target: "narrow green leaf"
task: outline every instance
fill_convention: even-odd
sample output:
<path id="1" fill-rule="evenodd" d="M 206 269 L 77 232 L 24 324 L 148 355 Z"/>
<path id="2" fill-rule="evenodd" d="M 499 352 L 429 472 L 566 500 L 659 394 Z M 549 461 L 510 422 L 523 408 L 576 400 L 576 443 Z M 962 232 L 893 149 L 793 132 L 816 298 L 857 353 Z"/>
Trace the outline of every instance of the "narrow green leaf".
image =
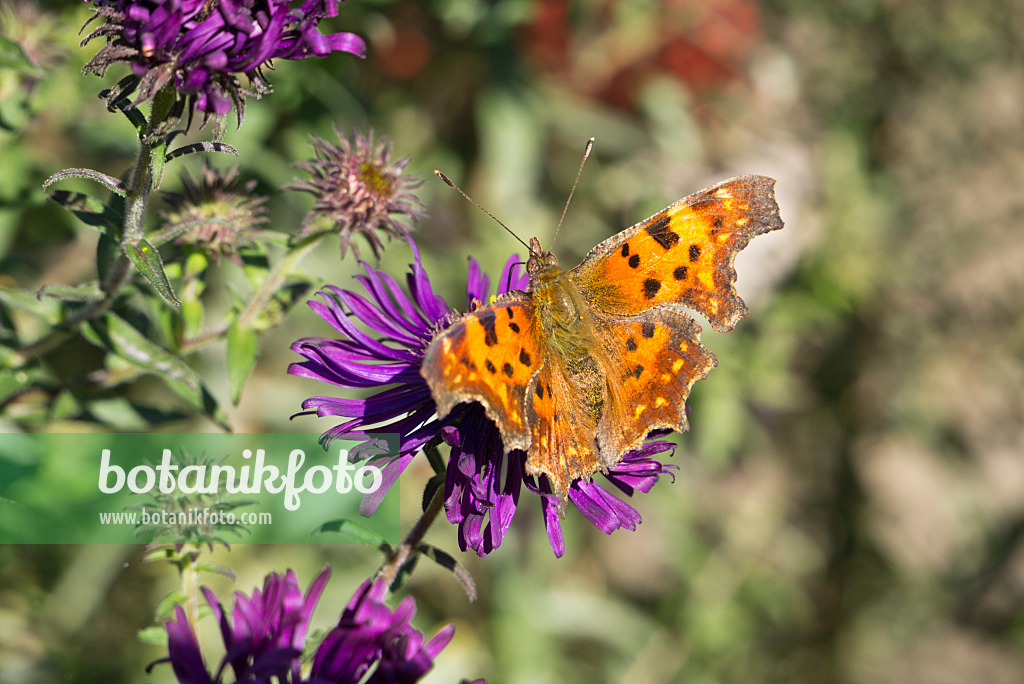
<path id="1" fill-rule="evenodd" d="M 367 528 L 355 521 L 344 519 L 339 519 L 323 523 L 311 532 L 310 537 L 315 537 L 320 534 L 334 532 L 340 534 L 353 542 L 365 545 L 379 547 L 387 546 L 386 540 L 376 532 Z"/>
<path id="2" fill-rule="evenodd" d="M 101 300 L 104 295 L 97 282 L 91 282 L 77 286 L 71 286 L 48 284 L 43 285 L 39 290 L 37 294 L 38 298 L 48 298 L 66 302 L 91 302 Z"/>
<path id="3" fill-rule="evenodd" d="M 197 564 L 196 569 L 199 572 L 209 572 L 226 578 L 232 581 L 237 581 L 237 576 L 230 568 L 222 564 L 208 561 L 206 562 Z"/>
<path id="4" fill-rule="evenodd" d="M 124 197 L 127 195 L 127 189 L 122 182 L 116 178 L 93 169 L 85 168 L 68 168 L 51 175 L 44 182 L 42 188 L 45 192 L 51 184 L 70 178 L 79 178 L 93 181 L 102 185 L 115 194 Z"/>
<path id="5" fill-rule="evenodd" d="M 178 157 L 201 152 L 222 152 L 232 154 L 238 158 L 239 152 L 232 146 L 222 142 L 210 141 L 206 141 L 191 144 L 180 147 L 167 154 L 167 161 L 169 162 Z"/>
<path id="6" fill-rule="evenodd" d="M 477 592 L 474 581 L 466 568 L 459 563 L 448 553 L 438 548 L 428 544 L 421 544 L 416 548 L 419 552 L 435 561 L 439 565 L 451 571 L 463 587 L 471 603 L 477 599 Z"/>
<path id="7" fill-rule="evenodd" d="M 54 325 L 61 321 L 61 303 L 53 299 L 39 298 L 34 292 L 4 288 L 0 288 L 0 304 L 32 314 Z"/>
<path id="8" fill-rule="evenodd" d="M 147 644 L 166 647 L 168 640 L 167 630 L 162 626 L 154 626 L 143 628 L 138 631 L 137 636 L 140 641 Z"/>
<path id="9" fill-rule="evenodd" d="M 194 404 L 198 402 L 200 394 L 200 382 L 190 367 L 182 360 L 154 343 L 123 319 L 113 313 L 107 313 L 103 318 L 85 323 L 82 328 L 83 337 L 92 343 L 113 353 L 122 359 L 147 372 L 159 376 L 181 395 Z"/>
<path id="10" fill-rule="evenodd" d="M 255 367 L 259 351 L 259 337 L 256 331 L 240 324 L 236 319 L 229 327 L 227 337 L 227 366 L 231 400 L 237 405 L 246 382 Z"/>
<path id="11" fill-rule="evenodd" d="M 141 239 L 137 242 L 125 244 L 124 249 L 126 254 L 140 272 L 166 301 L 175 306 L 180 306 L 181 302 L 177 298 L 164 271 L 162 261 L 157 250 L 146 239 Z"/>
<path id="12" fill-rule="evenodd" d="M 118 211 L 100 200 L 85 193 L 75 191 L 57 190 L 49 194 L 49 198 L 71 212 L 84 223 L 94 227 L 105 233 L 118 234 L 123 219 Z"/>
<path id="13" fill-rule="evenodd" d="M 100 237 L 97 244 L 96 254 L 98 275 L 100 282 L 105 282 L 114 266 L 117 262 L 121 253 L 119 241 L 119 237 L 105 231 Z"/>
<path id="14" fill-rule="evenodd" d="M 103 318 L 87 322 L 81 328 L 83 339 L 114 354 L 105 361 L 108 368 L 114 368 L 119 363 L 129 368 L 160 377 L 172 390 L 221 426 L 228 429 L 227 416 L 216 400 L 190 367 L 180 358 L 150 340 L 127 322 L 112 313 L 108 313 Z M 157 416 L 146 416 L 152 424 Z"/>

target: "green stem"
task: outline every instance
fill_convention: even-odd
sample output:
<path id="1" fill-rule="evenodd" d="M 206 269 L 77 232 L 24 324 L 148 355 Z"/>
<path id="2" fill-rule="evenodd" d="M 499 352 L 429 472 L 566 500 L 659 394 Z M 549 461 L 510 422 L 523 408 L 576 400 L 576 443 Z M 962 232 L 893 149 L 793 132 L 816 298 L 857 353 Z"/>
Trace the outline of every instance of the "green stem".
<path id="1" fill-rule="evenodd" d="M 389 586 L 394 582 L 400 571 L 411 558 L 413 553 L 422 541 L 426 533 L 437 517 L 443 507 L 444 495 L 444 487 L 438 487 L 435 491 L 423 514 L 403 541 L 394 552 L 378 573 L 377 577 L 386 581 Z"/>
<path id="2" fill-rule="evenodd" d="M 141 136 L 139 152 L 131 176 L 125 201 L 125 215 L 121 238 L 122 246 L 138 241 L 143 237 L 148 200 L 150 195 L 158 186 L 162 176 L 167 143 L 166 135 L 154 136 L 154 132 L 163 125 L 173 106 L 176 96 L 172 86 L 168 86 L 154 97 L 151 114 L 145 133 Z M 62 322 L 60 326 L 20 350 L 12 358 L 13 367 L 20 367 L 32 358 L 46 353 L 72 337 L 82 323 L 103 315 L 113 303 L 122 287 L 128 282 L 134 267 L 123 250 L 100 286 L 103 297 L 77 310 Z"/>
<path id="3" fill-rule="evenodd" d="M 199 613 L 198 570 L 196 562 L 197 554 L 187 551 L 181 555 L 182 560 L 181 569 L 182 592 L 186 599 L 184 607 L 188 621 L 197 637 L 199 633 Z"/>

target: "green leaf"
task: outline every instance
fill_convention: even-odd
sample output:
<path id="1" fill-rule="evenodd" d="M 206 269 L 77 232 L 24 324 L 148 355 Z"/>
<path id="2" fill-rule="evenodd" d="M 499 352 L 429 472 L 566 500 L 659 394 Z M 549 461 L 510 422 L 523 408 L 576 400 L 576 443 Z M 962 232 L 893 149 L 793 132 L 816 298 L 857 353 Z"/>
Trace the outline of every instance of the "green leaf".
<path id="1" fill-rule="evenodd" d="M 168 636 L 166 630 L 163 626 L 155 626 L 155 625 L 138 630 L 137 636 L 140 641 L 147 644 L 166 647 L 168 642 Z"/>
<path id="2" fill-rule="evenodd" d="M 428 544 L 421 544 L 416 548 L 419 552 L 435 561 L 439 565 L 451 571 L 463 587 L 471 603 L 477 599 L 477 592 L 474 581 L 466 568 L 459 563 L 448 553 L 438 548 Z"/>
<path id="3" fill-rule="evenodd" d="M 224 565 L 210 561 L 207 561 L 202 563 L 198 563 L 196 567 L 197 572 L 209 572 L 226 578 L 232 581 L 237 581 L 237 576 L 230 568 Z M 255 502 L 247 502 L 242 505 L 247 505 Z"/>
<path id="4" fill-rule="evenodd" d="M 38 297 L 55 299 L 59 301 L 70 302 L 91 302 L 101 300 L 104 295 L 97 282 L 91 282 L 77 286 L 71 286 L 48 284 L 43 285 L 38 292 Z"/>
<path id="5" fill-rule="evenodd" d="M 181 302 L 177 298 L 164 271 L 162 261 L 157 250 L 146 239 L 141 239 L 136 242 L 125 244 L 124 249 L 126 254 L 140 272 L 166 301 L 175 306 L 180 306 Z"/>
<path id="6" fill-rule="evenodd" d="M 96 228 L 105 234 L 119 236 L 123 219 L 121 215 L 115 208 L 88 194 L 75 191 L 57 190 L 50 193 L 48 197 L 72 213 L 85 224 Z"/>
<path id="7" fill-rule="evenodd" d="M 119 241 L 118 237 L 105 231 L 100 237 L 97 244 L 96 255 L 98 277 L 101 282 L 105 282 L 114 266 L 117 262 L 121 253 Z"/>
<path id="8" fill-rule="evenodd" d="M 270 266 L 268 256 L 262 252 L 246 252 L 240 254 L 243 264 L 243 271 L 249 283 L 253 289 L 258 289 L 264 282 L 270 270 Z"/>
<path id="9" fill-rule="evenodd" d="M 55 423 L 75 417 L 81 413 L 82 407 L 72 392 L 68 390 L 62 390 L 53 401 L 51 405 L 51 420 Z"/>
<path id="10" fill-rule="evenodd" d="M 56 325 L 61 321 L 61 304 L 57 300 L 38 297 L 36 293 L 23 290 L 18 290 L 6 288 L 0 288 L 0 304 L 26 312 L 36 316 L 51 324 Z"/>
<path id="11" fill-rule="evenodd" d="M 227 337 L 227 366 L 231 400 L 237 405 L 246 382 L 255 367 L 259 351 L 259 337 L 256 331 L 251 328 L 241 325 L 236 319 L 229 327 Z"/>
<path id="12" fill-rule="evenodd" d="M 338 533 L 355 543 L 381 548 L 389 545 L 385 539 L 376 532 L 367 528 L 355 521 L 344 519 L 339 519 L 323 523 L 311 532 L 310 537 L 315 537 L 320 534 L 333 532 Z"/>
<path id="13" fill-rule="evenodd" d="M 43 70 L 33 64 L 20 44 L 0 35 L 0 68 L 9 69 L 37 75 L 43 73 Z"/>
<path id="14" fill-rule="evenodd" d="M 173 386 L 178 385 L 183 392 L 192 395 L 198 391 L 199 382 L 191 368 L 182 360 L 154 343 L 126 321 L 113 313 L 107 313 L 102 319 L 87 322 L 82 326 L 83 336 L 92 343 L 111 352 L 150 373 L 161 376 Z"/>
<path id="15" fill-rule="evenodd" d="M 183 146 L 176 149 L 167 154 L 166 162 L 168 162 L 178 157 L 201 152 L 222 152 L 232 154 L 238 158 L 239 152 L 232 146 L 222 142 L 208 142 L 199 142 Z"/>

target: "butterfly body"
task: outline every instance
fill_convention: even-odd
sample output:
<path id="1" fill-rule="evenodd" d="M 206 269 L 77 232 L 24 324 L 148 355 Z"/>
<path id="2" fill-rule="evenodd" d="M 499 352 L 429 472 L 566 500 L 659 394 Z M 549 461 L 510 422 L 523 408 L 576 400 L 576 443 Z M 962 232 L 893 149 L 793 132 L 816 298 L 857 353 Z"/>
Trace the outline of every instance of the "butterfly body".
<path id="1" fill-rule="evenodd" d="M 700 326 L 683 310 L 684 306 L 702 313 L 717 330 L 728 331 L 747 310 L 735 292 L 733 258 L 752 236 L 782 227 L 773 193 L 774 180 L 759 176 L 740 176 L 691 196 L 597 245 L 576 268 L 564 272 L 534 237 L 526 267 L 531 281 L 527 291 L 513 291 L 471 311 L 438 334 L 427 349 L 421 369 L 443 417 L 459 402 L 478 401 L 500 430 L 506 450 L 527 450 L 526 471 L 532 475 L 546 476 L 555 493 L 565 498 L 572 481 L 615 466 L 628 451 L 638 448 L 652 429 L 686 430 L 685 400 L 694 381 L 705 376 L 717 360 L 699 341 Z"/>

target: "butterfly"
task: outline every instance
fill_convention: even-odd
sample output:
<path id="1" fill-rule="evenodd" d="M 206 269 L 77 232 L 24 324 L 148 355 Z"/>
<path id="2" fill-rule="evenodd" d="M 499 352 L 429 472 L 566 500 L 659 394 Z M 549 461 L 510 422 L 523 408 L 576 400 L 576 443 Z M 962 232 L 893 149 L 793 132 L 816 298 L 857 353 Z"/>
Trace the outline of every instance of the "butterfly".
<path id="1" fill-rule="evenodd" d="M 726 180 L 681 200 L 594 247 L 577 267 L 563 272 L 554 256 L 532 237 L 526 267 L 530 279 L 527 291 L 512 291 L 470 311 L 437 334 L 428 347 L 420 367 L 442 418 L 461 402 L 479 402 L 500 431 L 506 451 L 520 449 L 526 452 L 527 474 L 546 477 L 554 493 L 564 501 L 572 482 L 612 468 L 656 429 L 687 430 L 685 403 L 692 385 L 718 363 L 714 355 L 699 343 L 700 326 L 684 309 L 692 309 L 706 318 L 715 330 L 727 333 L 748 310 L 735 289 L 734 257 L 754 236 L 784 227 L 774 195 L 774 179 L 747 174 Z"/>

